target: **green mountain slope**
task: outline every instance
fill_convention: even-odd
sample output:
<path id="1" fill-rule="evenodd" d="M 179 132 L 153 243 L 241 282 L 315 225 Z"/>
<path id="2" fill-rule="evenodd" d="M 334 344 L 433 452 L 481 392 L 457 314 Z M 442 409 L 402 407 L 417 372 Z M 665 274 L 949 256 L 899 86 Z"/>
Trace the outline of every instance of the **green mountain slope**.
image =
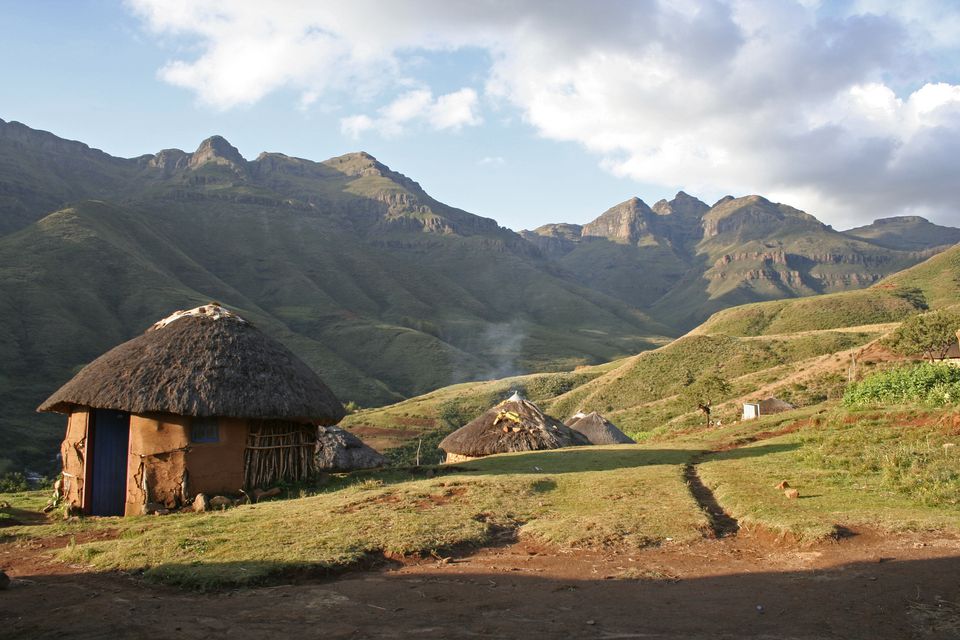
<path id="1" fill-rule="evenodd" d="M 894 251 L 835 233 L 805 214 L 758 198 L 726 199 L 712 208 L 684 193 L 650 207 L 635 199 L 613 208 L 589 225 L 555 225 L 521 236 L 489 220 L 434 200 L 420 185 L 362 152 L 318 162 L 266 152 L 250 162 L 222 137 L 207 138 L 193 153 L 170 149 L 132 159 L 119 158 L 20 124 L 0 121 L 0 399 L 7 409 L 0 421 L 0 471 L 14 462 L 41 468 L 50 462 L 62 429 L 61 420 L 34 415 L 33 408 L 77 369 L 113 345 L 137 335 L 160 316 L 214 299 L 234 308 L 286 344 L 318 370 L 342 399 L 373 407 L 419 395 L 452 383 L 595 365 L 664 344 L 701 315 L 737 302 L 797 295 L 869 284 L 898 265 L 916 262 L 919 254 Z M 836 244 L 819 262 L 802 236 L 813 233 Z M 801 274 L 801 285 L 789 285 L 792 269 Z M 764 255 L 782 251 L 786 265 Z"/>
<path id="2" fill-rule="evenodd" d="M 81 200 L 0 237 L 0 399 L 7 409 L 0 425 L 0 458 L 40 466 L 53 457 L 63 421 L 34 415 L 33 408 L 81 366 L 110 347 L 137 334 L 169 312 L 215 299 L 233 308 L 288 345 L 321 373 L 340 398 L 368 406 L 391 402 L 460 381 L 596 363 L 661 344 L 666 330 L 623 303 L 551 273 L 537 251 L 519 236 L 495 223 L 435 201 L 415 183 L 364 154 L 350 154 L 321 164 L 270 153 L 248 163 L 224 139 L 214 137 L 192 154 L 171 150 L 132 160 L 117 160 L 115 178 L 124 184 L 113 200 Z M 1 156 L 14 159 L 20 147 L 0 141 Z M 100 157 L 99 152 L 68 144 L 71 153 Z M 3 208 L 4 217 L 28 209 Z M 42 143 L 30 153 L 43 158 Z"/>
<path id="3" fill-rule="evenodd" d="M 847 327 L 863 324 L 897 322 L 927 306 L 937 308 L 954 305 L 960 301 L 960 244 L 932 257 L 920 264 L 892 275 L 867 289 L 802 299 L 776 301 L 747 305 L 718 312 L 696 329 L 696 333 L 754 336 L 815 329 L 829 329 Z"/>
<path id="4" fill-rule="evenodd" d="M 643 439 L 664 431 L 699 427 L 703 417 L 678 395 L 685 384 L 708 371 L 717 372 L 729 381 L 731 387 L 715 413 L 726 423 L 739 417 L 739 403 L 775 395 L 804 408 L 839 399 L 847 382 L 852 356 L 864 346 L 892 330 L 902 320 L 926 304 L 933 308 L 960 305 L 960 245 L 862 290 L 745 305 L 721 311 L 687 335 L 663 347 L 602 365 L 563 372 L 524 376 L 451 386 L 387 407 L 362 411 L 346 418 L 345 425 L 382 445 L 396 446 L 405 439 L 462 424 L 515 390 L 521 390 L 553 415 L 564 419 L 578 410 L 602 412 L 633 437 Z"/>

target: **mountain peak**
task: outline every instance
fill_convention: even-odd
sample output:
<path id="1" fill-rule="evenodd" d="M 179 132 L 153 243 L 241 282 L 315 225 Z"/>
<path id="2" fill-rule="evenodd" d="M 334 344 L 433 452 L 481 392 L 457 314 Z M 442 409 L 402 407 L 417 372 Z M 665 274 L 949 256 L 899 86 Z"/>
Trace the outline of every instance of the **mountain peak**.
<path id="1" fill-rule="evenodd" d="M 876 226 L 900 224 L 917 224 L 930 223 L 925 217 L 910 215 L 912 216 L 894 216 L 876 219 L 872 224 Z"/>
<path id="2" fill-rule="evenodd" d="M 651 209 L 658 215 L 663 216 L 676 215 L 693 217 L 698 218 L 704 214 L 709 209 L 708 205 L 697 198 L 690 195 L 681 190 L 677 192 L 673 200 L 669 201 L 663 199 L 657 202 Z"/>
<path id="3" fill-rule="evenodd" d="M 648 222 L 655 214 L 643 200 L 637 197 L 633 197 L 609 209 L 593 221 L 583 226 L 582 233 L 583 237 L 591 236 L 604 237 L 612 241 L 631 244 L 635 243 L 643 236 L 648 234 Z"/>
<path id="4" fill-rule="evenodd" d="M 191 157 L 189 164 L 190 168 L 196 168 L 211 163 L 236 167 L 243 167 L 247 162 L 240 153 L 238 149 L 221 136 L 215 135 L 203 141 Z"/>

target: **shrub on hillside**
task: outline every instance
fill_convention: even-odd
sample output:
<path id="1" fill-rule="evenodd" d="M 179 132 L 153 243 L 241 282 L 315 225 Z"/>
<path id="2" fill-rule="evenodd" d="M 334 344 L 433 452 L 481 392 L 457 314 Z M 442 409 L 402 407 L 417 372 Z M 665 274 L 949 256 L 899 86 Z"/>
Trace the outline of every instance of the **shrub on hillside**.
<path id="1" fill-rule="evenodd" d="M 960 315 L 950 310 L 943 309 L 911 317 L 902 323 L 887 342 L 891 349 L 903 355 L 914 356 L 921 356 L 931 361 L 945 358 L 950 348 L 957 343 L 957 335 L 960 330 Z"/>
<path id="2" fill-rule="evenodd" d="M 884 404 L 921 404 L 933 406 L 942 406 L 950 404 L 960 404 L 960 367 L 944 364 L 922 363 L 914 365 L 876 373 L 859 382 L 848 387 L 843 400 L 844 404 L 851 407 Z"/>
<path id="3" fill-rule="evenodd" d="M 10 472 L 0 475 L 0 493 L 12 493 L 30 490 L 29 482 L 23 474 L 18 472 Z"/>

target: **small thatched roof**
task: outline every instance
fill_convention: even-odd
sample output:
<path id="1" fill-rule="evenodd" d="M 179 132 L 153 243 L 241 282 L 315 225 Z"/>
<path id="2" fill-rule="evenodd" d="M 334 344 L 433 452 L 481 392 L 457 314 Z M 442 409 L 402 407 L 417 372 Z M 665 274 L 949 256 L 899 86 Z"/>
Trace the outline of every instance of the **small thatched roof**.
<path id="1" fill-rule="evenodd" d="M 385 466 L 388 462 L 384 456 L 364 443 L 356 436 L 336 426 L 320 426 L 318 430 L 315 458 L 315 466 L 318 471 L 347 471 L 357 469 L 365 469 Z"/>
<path id="2" fill-rule="evenodd" d="M 567 426 L 571 426 L 579 420 L 587 415 L 587 414 L 582 411 L 579 411 L 563 422 Z"/>
<path id="3" fill-rule="evenodd" d="M 594 445 L 625 444 L 635 444 L 635 441 L 625 434 L 614 425 L 595 411 L 585 415 L 568 425 L 572 429 L 584 435 Z"/>
<path id="4" fill-rule="evenodd" d="M 590 444 L 585 436 L 571 429 L 551 416 L 545 414 L 533 403 L 514 394 L 511 398 L 495 406 L 477 418 L 446 437 L 439 446 L 444 452 L 474 457 L 508 452 L 542 450 Z"/>
<path id="5" fill-rule="evenodd" d="M 758 402 L 761 415 L 772 414 L 778 413 L 794 409 L 795 407 L 791 404 L 774 397 L 769 397 Z"/>
<path id="6" fill-rule="evenodd" d="M 300 420 L 329 425 L 337 422 L 345 416 L 344 407 L 313 370 L 285 347 L 239 317 L 214 303 L 188 311 L 177 312 L 154 325 L 143 334 L 112 349 L 89 364 L 41 405 L 39 411 L 69 412 L 74 405 L 141 413 L 158 412 L 178 415 Z"/>

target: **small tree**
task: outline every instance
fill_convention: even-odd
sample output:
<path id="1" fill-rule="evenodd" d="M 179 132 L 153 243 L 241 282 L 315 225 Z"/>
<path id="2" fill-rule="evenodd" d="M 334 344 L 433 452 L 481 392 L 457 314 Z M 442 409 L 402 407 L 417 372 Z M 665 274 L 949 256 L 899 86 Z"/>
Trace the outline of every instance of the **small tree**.
<path id="1" fill-rule="evenodd" d="M 902 355 L 915 356 L 922 356 L 932 362 L 937 359 L 945 358 L 951 346 L 957 343 L 960 329 L 960 317 L 957 313 L 944 310 L 938 310 L 909 318 L 900 325 L 887 343 L 893 351 Z"/>
<path id="2" fill-rule="evenodd" d="M 718 373 L 708 373 L 696 379 L 683 388 L 681 394 L 687 404 L 695 407 L 705 415 L 706 426 L 710 427 L 710 418 L 713 405 L 730 392 L 730 384 Z"/>

